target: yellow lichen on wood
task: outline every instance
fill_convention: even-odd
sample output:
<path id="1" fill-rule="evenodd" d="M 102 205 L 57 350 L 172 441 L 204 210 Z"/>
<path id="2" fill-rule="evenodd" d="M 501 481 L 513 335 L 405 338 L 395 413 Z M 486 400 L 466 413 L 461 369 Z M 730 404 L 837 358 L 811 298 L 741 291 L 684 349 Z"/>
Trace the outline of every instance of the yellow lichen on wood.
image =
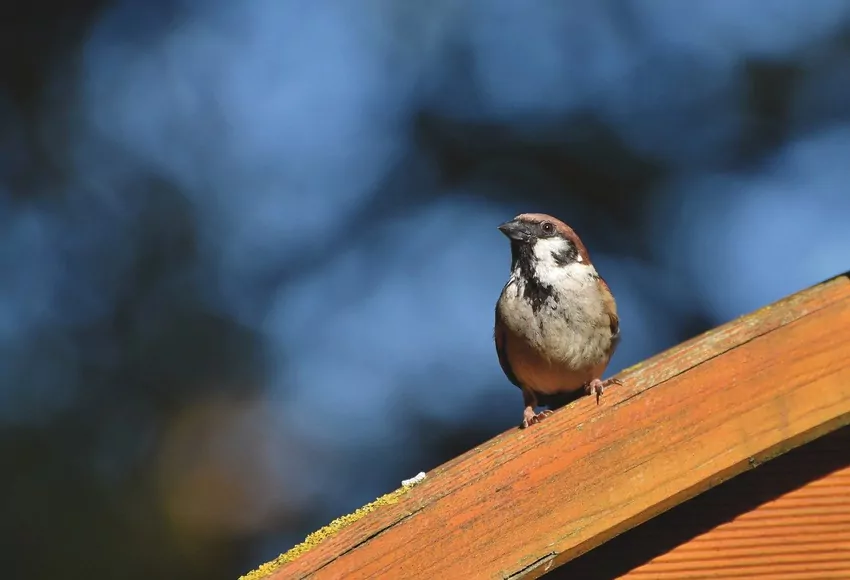
<path id="1" fill-rule="evenodd" d="M 326 539 L 332 536 L 347 526 L 357 521 L 369 513 L 382 506 L 395 504 L 403 494 L 407 492 L 412 486 L 403 486 L 359 508 L 353 512 L 337 518 L 325 526 L 307 536 L 304 540 L 273 560 L 263 564 L 256 569 L 240 577 L 239 580 L 260 580 L 271 575 L 281 566 L 297 558 Z"/>

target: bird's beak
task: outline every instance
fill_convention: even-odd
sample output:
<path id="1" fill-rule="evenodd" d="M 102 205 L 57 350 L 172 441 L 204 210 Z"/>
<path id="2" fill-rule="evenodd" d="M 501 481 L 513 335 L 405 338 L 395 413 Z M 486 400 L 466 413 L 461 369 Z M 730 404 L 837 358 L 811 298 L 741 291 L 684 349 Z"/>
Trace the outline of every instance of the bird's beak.
<path id="1" fill-rule="evenodd" d="M 526 224 L 515 219 L 504 223 L 497 227 L 503 234 L 512 240 L 521 241 L 528 241 L 532 237 L 527 224 Z"/>

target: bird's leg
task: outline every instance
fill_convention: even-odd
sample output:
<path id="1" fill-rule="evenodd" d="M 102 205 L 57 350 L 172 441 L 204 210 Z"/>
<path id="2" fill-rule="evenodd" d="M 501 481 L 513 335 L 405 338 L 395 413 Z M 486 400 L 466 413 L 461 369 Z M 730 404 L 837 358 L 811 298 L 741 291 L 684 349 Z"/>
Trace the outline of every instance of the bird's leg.
<path id="1" fill-rule="evenodd" d="M 539 413 L 535 413 L 534 409 L 537 405 L 537 401 L 534 393 L 525 389 L 522 389 L 523 397 L 523 402 L 525 406 L 521 428 L 526 428 L 530 425 L 538 423 L 551 414 L 552 410 L 545 410 Z"/>
<path id="2" fill-rule="evenodd" d="M 600 398 L 604 391 L 604 389 L 613 384 L 622 385 L 622 382 L 618 379 L 614 378 L 610 378 L 604 381 L 598 378 L 596 378 L 585 384 L 585 390 L 588 395 L 596 394 L 597 406 L 599 403 Z"/>

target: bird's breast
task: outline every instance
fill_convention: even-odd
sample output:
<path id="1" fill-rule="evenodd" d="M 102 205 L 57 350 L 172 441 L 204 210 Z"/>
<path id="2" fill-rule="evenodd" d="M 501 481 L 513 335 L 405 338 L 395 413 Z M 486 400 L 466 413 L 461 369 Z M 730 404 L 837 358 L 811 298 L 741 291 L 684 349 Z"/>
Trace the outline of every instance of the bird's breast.
<path id="1" fill-rule="evenodd" d="M 574 293 L 569 292 L 553 293 L 540 305 L 535 305 L 523 296 L 522 281 L 512 278 L 504 289 L 498 303 L 499 316 L 506 331 L 506 348 L 512 369 L 519 381 L 538 392 L 547 393 L 579 388 L 584 382 L 600 376 L 607 365 L 612 342 L 611 331 L 605 316 L 601 297 L 588 292 Z"/>

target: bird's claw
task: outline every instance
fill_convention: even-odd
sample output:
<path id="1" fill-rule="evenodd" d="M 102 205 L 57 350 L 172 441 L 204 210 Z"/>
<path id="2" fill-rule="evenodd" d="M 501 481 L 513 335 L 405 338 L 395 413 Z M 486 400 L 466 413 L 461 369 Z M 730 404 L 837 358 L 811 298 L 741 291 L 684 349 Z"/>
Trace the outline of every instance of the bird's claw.
<path id="1" fill-rule="evenodd" d="M 524 429 L 532 425 L 540 422 L 544 419 L 552 414 L 552 410 L 545 410 L 535 414 L 532 410 L 529 409 L 524 413 L 524 417 L 521 426 Z"/>
<path id="2" fill-rule="evenodd" d="M 595 393 L 597 405 L 599 404 L 600 398 L 604 392 L 605 388 L 613 384 L 622 385 L 622 382 L 618 379 L 613 377 L 603 381 L 597 378 L 589 382 L 585 385 L 585 390 L 588 395 L 593 395 Z"/>

